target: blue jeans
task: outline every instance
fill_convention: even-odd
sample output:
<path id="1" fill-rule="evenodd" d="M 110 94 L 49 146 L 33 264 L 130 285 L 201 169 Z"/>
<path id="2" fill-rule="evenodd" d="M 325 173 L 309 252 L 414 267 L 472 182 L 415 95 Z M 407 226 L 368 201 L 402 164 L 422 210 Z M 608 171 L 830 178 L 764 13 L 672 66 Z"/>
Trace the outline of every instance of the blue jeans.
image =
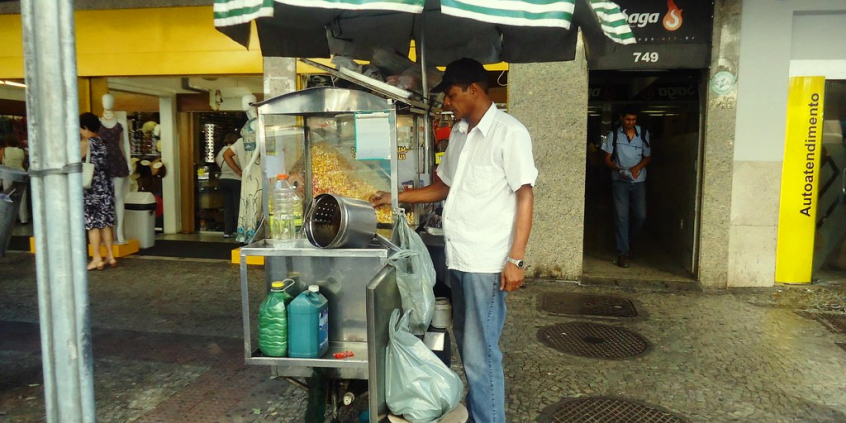
<path id="1" fill-rule="evenodd" d="M 505 423 L 504 376 L 501 353 L 499 343 L 506 316 L 505 292 L 500 290 L 500 273 L 468 273 L 450 269 L 453 309 L 453 329 L 469 387 L 466 402 L 470 417 L 469 422 L 484 423 Z"/>
<path id="2" fill-rule="evenodd" d="M 612 183 L 612 194 L 615 211 L 616 241 L 617 255 L 628 253 L 630 248 L 630 241 L 638 236 L 642 228 L 646 218 L 646 193 L 645 182 L 640 182 L 620 181 L 614 180 Z"/>
<path id="3" fill-rule="evenodd" d="M 241 181 L 234 179 L 220 179 L 219 182 L 220 189 L 223 194 L 224 200 L 224 234 L 233 235 L 237 232 L 240 202 Z"/>

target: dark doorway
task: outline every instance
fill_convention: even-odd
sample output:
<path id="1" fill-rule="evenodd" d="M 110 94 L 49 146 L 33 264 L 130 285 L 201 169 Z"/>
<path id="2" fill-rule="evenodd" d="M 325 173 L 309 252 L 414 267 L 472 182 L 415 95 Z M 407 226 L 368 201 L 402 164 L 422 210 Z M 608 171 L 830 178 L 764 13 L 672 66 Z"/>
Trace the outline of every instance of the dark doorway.
<path id="1" fill-rule="evenodd" d="M 680 71 L 657 72 L 591 71 L 589 80 L 588 137 L 586 144 L 586 191 L 584 253 L 584 276 L 598 278 L 668 280 L 693 280 L 696 276 L 700 186 L 702 73 L 698 71 Z M 653 160 L 647 168 L 647 219 L 641 235 L 632 242 L 631 269 L 617 268 L 613 263 L 616 255 L 614 237 L 614 209 L 611 197 L 611 171 L 603 165 L 604 153 L 600 148 L 604 136 L 619 125 L 619 110 L 628 104 L 638 111 L 638 125 L 649 131 Z"/>

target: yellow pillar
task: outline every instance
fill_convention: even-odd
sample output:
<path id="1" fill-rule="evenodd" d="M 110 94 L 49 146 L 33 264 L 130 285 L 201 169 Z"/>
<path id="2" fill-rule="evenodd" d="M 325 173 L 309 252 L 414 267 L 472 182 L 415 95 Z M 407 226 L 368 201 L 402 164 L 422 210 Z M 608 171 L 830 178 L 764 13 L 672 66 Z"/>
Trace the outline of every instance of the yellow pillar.
<path id="1" fill-rule="evenodd" d="M 90 78 L 86 78 L 80 77 L 78 80 L 78 93 L 79 109 L 80 113 L 91 111 L 90 84 Z"/>
<path id="2" fill-rule="evenodd" d="M 91 112 L 98 116 L 102 116 L 104 109 L 102 103 L 102 99 L 103 95 L 109 92 L 108 81 L 106 78 L 90 78 L 90 89 L 89 91 L 91 107 Z"/>
<path id="3" fill-rule="evenodd" d="M 799 283 L 806 284 L 812 282 L 817 207 L 821 157 L 821 141 L 824 110 L 825 77 L 819 76 L 790 78 L 787 114 L 785 148 L 782 175 L 775 277 L 777 283 Z"/>
<path id="4" fill-rule="evenodd" d="M 79 77 L 78 83 L 79 109 L 80 113 L 91 112 L 99 116 L 103 114 L 102 96 L 109 92 L 108 83 L 107 78 L 85 77 Z"/>

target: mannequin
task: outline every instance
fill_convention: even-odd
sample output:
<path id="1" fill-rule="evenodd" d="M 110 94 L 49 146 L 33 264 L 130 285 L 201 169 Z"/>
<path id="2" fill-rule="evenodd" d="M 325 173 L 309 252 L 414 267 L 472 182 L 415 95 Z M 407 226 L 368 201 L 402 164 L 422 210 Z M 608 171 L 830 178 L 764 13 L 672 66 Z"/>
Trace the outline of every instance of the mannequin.
<path id="1" fill-rule="evenodd" d="M 100 120 L 102 125 L 100 135 L 109 147 L 109 169 L 113 180 L 115 196 L 116 224 L 114 232 L 116 244 L 126 244 L 123 226 L 124 218 L 124 198 L 128 192 L 129 184 L 128 180 L 130 164 L 129 153 L 130 149 L 128 132 L 124 130 L 126 123 L 126 112 L 114 112 L 112 109 L 114 105 L 114 97 L 108 93 L 103 95 L 102 100 L 104 111 Z"/>
<path id="2" fill-rule="evenodd" d="M 252 242 L 263 213 L 262 204 L 262 197 L 261 164 L 259 148 L 257 148 L 256 136 L 257 126 L 257 108 L 251 104 L 257 101 L 255 95 L 247 95 L 242 98 L 242 109 L 246 112 L 248 120 L 241 130 L 241 137 L 235 144 L 242 143 L 248 157 L 238 158 L 242 164 L 241 183 L 241 190 L 238 226 L 236 240 L 243 243 L 248 243 Z"/>

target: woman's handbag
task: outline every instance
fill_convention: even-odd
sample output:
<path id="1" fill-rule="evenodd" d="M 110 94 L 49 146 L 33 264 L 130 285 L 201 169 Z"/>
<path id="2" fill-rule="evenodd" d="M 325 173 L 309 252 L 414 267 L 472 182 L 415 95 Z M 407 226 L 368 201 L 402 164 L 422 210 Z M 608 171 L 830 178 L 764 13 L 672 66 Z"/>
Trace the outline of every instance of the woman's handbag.
<path id="1" fill-rule="evenodd" d="M 90 163 L 90 157 L 91 153 L 90 144 L 90 140 L 89 142 L 86 155 L 86 160 L 82 164 L 82 184 L 84 189 L 88 189 L 92 186 L 94 171 L 94 164 Z"/>

